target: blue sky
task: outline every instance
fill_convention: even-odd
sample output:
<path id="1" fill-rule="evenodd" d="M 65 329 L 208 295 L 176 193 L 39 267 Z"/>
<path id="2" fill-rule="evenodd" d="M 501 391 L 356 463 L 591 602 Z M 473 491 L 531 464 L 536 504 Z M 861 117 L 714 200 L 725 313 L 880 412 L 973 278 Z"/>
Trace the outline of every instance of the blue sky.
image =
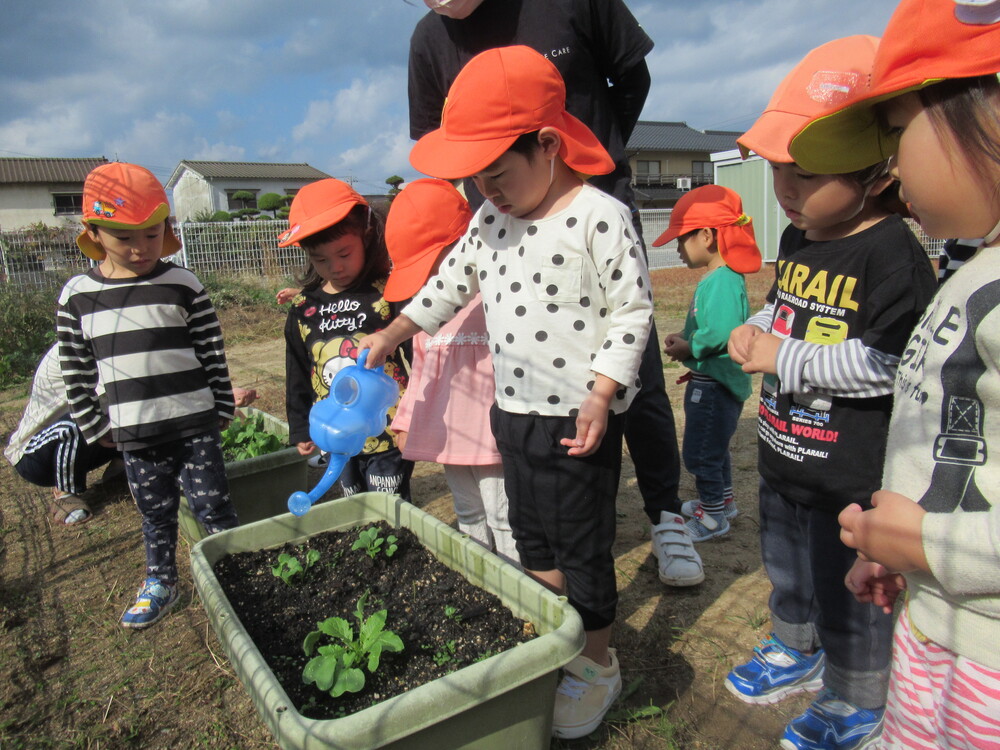
<path id="1" fill-rule="evenodd" d="M 68 3 L 55 0 L 13 0 L 5 5 L 0 37 L 0 156 L 75 157 L 100 156 L 143 164 L 165 181 L 181 159 L 306 162 L 336 177 L 351 178 L 363 193 L 385 192 L 385 178 L 396 173 L 409 180 L 418 176 L 407 161 L 406 64 L 409 35 L 426 8 L 421 0 L 239 0 L 163 0 L 156 4 L 109 0 Z M 625 0 L 657 46 L 647 58 L 653 81 L 642 119 L 685 121 L 694 128 L 744 130 L 752 124 L 782 77 L 808 50 L 833 38 L 858 33 L 880 35 L 895 5 L 891 0 L 718 0 L 702 3 L 687 0 Z"/>

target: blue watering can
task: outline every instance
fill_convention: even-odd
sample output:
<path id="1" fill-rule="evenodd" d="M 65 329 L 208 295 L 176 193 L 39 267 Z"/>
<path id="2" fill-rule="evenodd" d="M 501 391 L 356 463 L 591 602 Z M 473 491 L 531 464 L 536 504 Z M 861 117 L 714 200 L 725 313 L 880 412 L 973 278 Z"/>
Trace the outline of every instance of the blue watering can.
<path id="1" fill-rule="evenodd" d="M 399 397 L 398 384 L 381 369 L 366 369 L 365 364 L 369 350 L 364 348 L 360 353 L 356 364 L 346 367 L 338 372 L 331 382 L 329 395 L 312 406 L 309 417 L 310 437 L 318 448 L 330 454 L 328 466 L 322 478 L 310 492 L 296 491 L 289 497 L 288 508 L 294 515 L 302 516 L 330 489 L 339 477 L 348 459 L 360 453 L 367 439 L 382 433 L 386 427 L 386 414 Z"/>

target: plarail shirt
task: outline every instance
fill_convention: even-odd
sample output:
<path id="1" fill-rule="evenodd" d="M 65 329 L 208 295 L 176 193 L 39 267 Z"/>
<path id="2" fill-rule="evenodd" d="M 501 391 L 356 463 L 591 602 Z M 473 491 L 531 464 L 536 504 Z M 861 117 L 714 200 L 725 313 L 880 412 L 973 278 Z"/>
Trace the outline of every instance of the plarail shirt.
<path id="1" fill-rule="evenodd" d="M 622 384 L 609 405 L 613 413 L 624 413 L 639 386 L 637 372 L 653 317 L 651 287 L 645 263 L 626 206 L 586 183 L 567 208 L 542 219 L 529 221 L 501 213 L 487 201 L 475 215 L 465 235 L 443 261 L 439 270 L 402 312 L 425 331 L 433 335 L 480 291 L 482 296 L 493 361 L 498 407 L 510 413 L 574 417 L 595 383 L 595 372 Z"/>
<path id="2" fill-rule="evenodd" d="M 776 282 L 767 298 L 775 306 L 770 332 L 778 336 L 828 346 L 859 338 L 865 347 L 898 357 L 936 288 L 933 270 L 924 250 L 900 217 L 893 215 L 854 235 L 824 242 L 807 241 L 802 231 L 789 225 L 782 235 L 776 267 Z M 826 394 L 807 381 L 794 391 L 786 390 L 783 382 L 768 374 L 763 381 L 758 417 L 758 461 L 760 474 L 770 487 L 790 500 L 836 512 L 855 501 L 869 508 L 871 494 L 879 488 L 892 396 L 856 397 Z"/>

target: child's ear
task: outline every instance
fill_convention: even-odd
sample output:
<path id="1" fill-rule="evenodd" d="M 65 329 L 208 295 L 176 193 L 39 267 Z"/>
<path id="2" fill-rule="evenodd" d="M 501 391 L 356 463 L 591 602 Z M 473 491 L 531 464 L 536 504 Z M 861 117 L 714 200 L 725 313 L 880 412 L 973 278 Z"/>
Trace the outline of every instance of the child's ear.
<path id="1" fill-rule="evenodd" d="M 868 197 L 873 198 L 877 197 L 891 185 L 893 181 L 893 177 L 887 173 L 875 181 L 868 192 Z"/>
<path id="2" fill-rule="evenodd" d="M 713 252 L 717 251 L 717 240 L 716 231 L 711 228 L 703 228 L 699 230 L 701 233 L 702 239 L 709 250 Z"/>
<path id="3" fill-rule="evenodd" d="M 99 245 L 101 245 L 101 242 L 97 227 L 94 225 L 87 223 L 83 226 L 85 226 L 85 230 L 89 237 L 93 241 Z"/>
<path id="4" fill-rule="evenodd" d="M 561 136 L 558 131 L 551 127 L 543 127 L 538 134 L 538 141 L 545 156 L 550 158 L 558 154 L 561 144 Z"/>

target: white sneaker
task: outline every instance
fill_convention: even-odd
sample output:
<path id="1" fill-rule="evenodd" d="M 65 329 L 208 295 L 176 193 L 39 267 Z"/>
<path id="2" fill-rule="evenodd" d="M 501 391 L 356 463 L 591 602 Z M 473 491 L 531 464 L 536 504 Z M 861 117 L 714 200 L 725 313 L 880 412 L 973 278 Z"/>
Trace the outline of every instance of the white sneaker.
<path id="1" fill-rule="evenodd" d="M 584 737 L 596 729 L 612 704 L 621 692 L 622 684 L 619 666 L 614 649 L 609 649 L 610 666 L 602 667 L 592 660 L 582 655 L 577 657 L 563 668 L 563 677 L 556 691 L 553 721 L 553 736 L 563 739 L 574 739 Z"/>
<path id="2" fill-rule="evenodd" d="M 686 525 L 694 542 L 700 542 L 723 536 L 730 531 L 730 524 L 724 514 L 713 514 L 705 513 L 703 508 L 699 507 Z"/>
<path id="3" fill-rule="evenodd" d="M 738 516 L 739 512 L 735 500 L 731 499 L 724 500 L 723 513 L 727 520 L 733 520 Z M 700 499 L 687 501 L 682 504 L 681 512 L 684 516 L 693 517 L 698 509 L 702 507 Z"/>
<path id="4" fill-rule="evenodd" d="M 697 585 L 703 581 L 705 576 L 701 559 L 693 545 L 691 533 L 687 527 L 682 516 L 665 511 L 661 511 L 659 524 L 653 526 L 651 530 L 651 539 L 652 549 L 658 563 L 658 572 L 660 580 L 667 585 L 680 587 Z"/>

